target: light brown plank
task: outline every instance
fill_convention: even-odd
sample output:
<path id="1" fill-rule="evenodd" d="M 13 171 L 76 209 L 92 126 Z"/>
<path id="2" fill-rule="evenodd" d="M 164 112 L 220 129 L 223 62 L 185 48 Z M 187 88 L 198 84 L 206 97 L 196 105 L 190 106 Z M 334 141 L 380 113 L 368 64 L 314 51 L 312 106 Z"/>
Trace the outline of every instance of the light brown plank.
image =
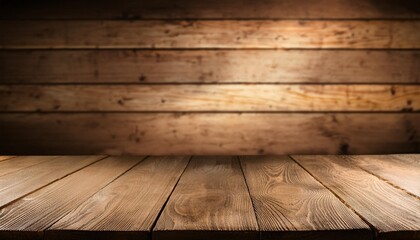
<path id="1" fill-rule="evenodd" d="M 246 180 L 254 206 L 262 239 L 294 239 L 298 240 L 309 239 L 331 240 L 340 239 L 371 239 L 373 236 L 368 225 L 361 220 L 353 211 L 349 209 L 327 189 L 314 179 L 304 170 L 287 156 L 250 156 L 248 157 L 240 157 L 242 166 Z"/>
<path id="2" fill-rule="evenodd" d="M 153 1 L 141 0 L 136 1 L 132 0 L 90 1 L 63 1 L 59 2 L 44 0 L 35 2 L 26 1 L 22 2 L 8 1 L 3 3 L 0 12 L 0 19 L 160 19 L 164 18 L 168 19 L 193 18 L 217 19 L 280 18 L 310 18 L 314 19 L 325 18 L 339 18 L 343 19 L 360 18 L 404 18 L 408 19 L 420 17 L 420 6 L 417 0 L 399 0 L 398 2 L 390 0 L 375 1 L 359 0 L 266 0 L 262 1 L 242 0 L 232 0 L 228 1 L 218 0 L 197 1 L 191 0 L 180 0 L 176 1 L 166 0 Z"/>
<path id="3" fill-rule="evenodd" d="M 223 85 L 184 85 L 170 84 L 168 85 L 118 86 L 100 85 L 63 85 L 59 86 L 13 85 L 0 85 L 0 111 L 6 112 L 21 111 L 31 112 L 36 111 L 53 112 L 76 111 L 146 111 L 150 112 L 169 111 L 180 111 L 184 112 L 195 111 L 231 111 L 235 112 L 250 111 L 254 112 L 265 111 L 365 111 L 369 112 L 382 111 L 420 111 L 420 87 L 416 85 L 258 85 L 229 84 Z"/>
<path id="4" fill-rule="evenodd" d="M 373 226 L 378 232 L 378 239 L 417 239 L 420 235 L 420 201 L 414 197 L 409 195 L 403 191 L 393 187 L 387 183 L 357 167 L 352 163 L 338 156 L 293 156 L 294 159 L 306 169 L 317 179 L 330 189 Z"/>
<path id="5" fill-rule="evenodd" d="M 191 161 L 180 180 L 163 211 L 153 231 L 153 240 L 168 239 L 228 239 L 232 240 L 237 239 L 259 239 L 258 228 L 254 212 L 251 201 L 238 159 L 234 157 L 194 157 Z"/>
<path id="6" fill-rule="evenodd" d="M 26 154 L 70 154 L 76 151 L 82 154 L 92 154 L 177 155 L 187 154 L 192 155 L 226 155 L 289 154 L 296 153 L 303 154 L 324 153 L 375 154 L 419 152 L 419 135 L 414 133 L 420 132 L 420 114 L 414 113 L 406 114 L 246 114 L 119 114 L 0 114 L 0 130 L 3 136 L 0 140 L 0 152 Z"/>
<path id="7" fill-rule="evenodd" d="M 189 161 L 190 157 L 149 157 L 131 170 L 94 195 L 81 205 L 52 226 L 46 231 L 45 239 L 79 239 L 77 240 L 90 239 L 141 239 L 148 240 L 154 223 L 157 219 L 159 213 Z"/>
<path id="8" fill-rule="evenodd" d="M 237 49 L 252 48 L 269 49 L 278 48 L 327 49 L 331 48 L 360 49 L 413 49 L 420 48 L 420 21 L 332 21 L 260 20 L 240 21 L 230 20 L 226 21 L 217 20 L 213 21 L 0 21 L 0 31 L 5 33 L 0 39 L 0 48 L 7 49 L 90 49 L 94 48 L 109 49 L 160 48 L 164 49 L 173 48 L 209 48 L 214 49 L 233 48 Z"/>
<path id="9" fill-rule="evenodd" d="M 408 158 L 401 155 L 398 157 L 394 157 L 391 155 L 364 155 L 362 156 L 351 156 L 345 157 L 358 166 L 376 176 L 388 182 L 397 187 L 405 190 L 418 197 L 420 197 L 420 162 L 415 163 L 409 159 L 401 160 L 401 158 Z"/>
<path id="10" fill-rule="evenodd" d="M 6 51 L 0 52 L 0 82 L 7 83 L 155 83 L 236 83 L 240 82 L 249 83 L 397 83 L 420 83 L 420 72 L 417 67 L 420 63 L 420 51 L 363 51 L 315 50 L 311 51 L 303 50 L 268 50 L 264 51 L 252 50 L 239 51 L 235 50 L 219 50 L 175 51 L 171 50 L 163 51 L 132 51 L 118 50 L 108 51 L 81 50 L 67 51 L 60 50 L 54 51 Z"/>
<path id="11" fill-rule="evenodd" d="M 0 238 L 5 240 L 12 239 L 17 239 L 21 240 L 30 239 L 43 239 L 43 231 L 71 211 L 87 200 L 91 196 L 110 183 L 143 159 L 142 157 L 111 157 L 100 161 L 71 175 L 41 189 L 5 207 L 0 210 Z"/>
<path id="12" fill-rule="evenodd" d="M 35 165 L 10 173 L 6 175 L 0 176 L 0 207 L 5 205 L 13 201 L 49 184 L 89 165 L 105 157 L 101 156 L 64 156 L 60 157 L 57 157 L 45 162 Z"/>
<path id="13" fill-rule="evenodd" d="M 16 156 L 0 156 L 0 161 L 3 161 L 14 157 Z"/>
<path id="14" fill-rule="evenodd" d="M 15 172 L 44 162 L 50 161 L 57 158 L 61 158 L 57 156 L 19 156 L 6 160 L 8 161 L 1 161 L 0 164 L 0 176 Z"/>

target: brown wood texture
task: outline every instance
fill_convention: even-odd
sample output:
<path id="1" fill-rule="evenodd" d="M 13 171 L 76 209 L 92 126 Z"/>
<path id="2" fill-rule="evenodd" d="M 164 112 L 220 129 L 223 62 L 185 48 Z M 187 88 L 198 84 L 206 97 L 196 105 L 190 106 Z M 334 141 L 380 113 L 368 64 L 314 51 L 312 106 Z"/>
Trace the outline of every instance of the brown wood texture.
<path id="1" fill-rule="evenodd" d="M 9 203 L 15 200 L 64 177 L 85 167 L 105 157 L 103 156 L 61 156 L 59 157 L 51 157 L 51 160 L 41 163 L 13 172 L 6 175 L 0 176 L 0 206 L 4 206 Z"/>
<path id="2" fill-rule="evenodd" d="M 59 2 L 47 0 L 34 2 L 26 1 L 2 1 L 2 7 L 0 11 L 0 19 L 172 19 L 187 18 L 218 19 L 263 19 L 267 18 L 288 19 L 300 18 L 309 19 L 323 19 L 327 18 L 350 19 L 372 18 L 409 19 L 420 17 L 420 3 L 415 0 L 401 0 L 397 1 L 387 0 L 378 1 L 356 0 L 264 0 L 260 1 L 244 0 L 232 0 L 228 1 L 218 0 L 199 1 L 189 0 L 180 0 L 176 1 L 166 0 L 153 1 L 143 0 L 136 0 L 76 1 L 65 0 Z"/>
<path id="3" fill-rule="evenodd" d="M 138 84 L 147 83 L 420 83 L 420 72 L 417 68 L 420 64 L 420 51 L 371 51 L 357 50 L 351 51 L 329 50 L 267 50 L 263 51 L 253 50 L 240 51 L 232 50 L 198 50 L 194 51 L 182 50 L 153 51 L 147 50 L 104 50 L 44 51 L 6 51 L 0 52 L 0 83 L 134 83 Z"/>
<path id="4" fill-rule="evenodd" d="M 32 166 L 38 164 L 58 158 L 60 158 L 57 156 L 17 156 L 19 157 L 10 158 L 6 161 L 1 161 L 0 159 L 0 176 L 15 172 L 19 170 L 27 168 Z"/>
<path id="5" fill-rule="evenodd" d="M 249 239 L 259 239 L 258 228 L 251 201 L 238 159 L 234 157 L 193 157 L 181 178 L 163 211 L 153 231 L 153 240 L 166 239 Z"/>
<path id="6" fill-rule="evenodd" d="M 134 86 L 86 85 L 44 86 L 0 85 L 0 111 L 6 112 L 27 111 L 59 112 L 72 111 L 80 112 L 101 111 L 143 111 L 152 112 L 167 111 L 184 112 L 195 111 L 236 112 L 249 111 L 253 112 L 266 111 L 308 111 L 312 112 L 321 111 L 337 111 L 341 112 L 356 111 L 374 112 L 389 111 L 395 112 L 404 111 L 420 111 L 420 87 L 416 85 L 258 85 L 244 85 L 240 84 L 220 85 L 174 85 L 152 85 Z"/>
<path id="7" fill-rule="evenodd" d="M 416 198 L 376 177 L 357 167 L 346 159 L 339 156 L 293 156 L 293 158 L 322 183 L 344 201 L 375 228 L 379 239 L 418 239 L 420 232 L 420 201 Z"/>
<path id="8" fill-rule="evenodd" d="M 3 161 L 14 157 L 16 156 L 0 156 L 0 161 Z"/>
<path id="9" fill-rule="evenodd" d="M 150 234 L 152 227 L 165 203 L 189 161 L 190 157 L 149 157 L 138 165 L 94 195 L 81 205 L 52 226 L 46 231 L 45 239 L 76 239 L 80 240 L 87 239 L 150 239 Z"/>
<path id="10" fill-rule="evenodd" d="M 369 226 L 360 219 L 353 211 L 349 209 L 327 189 L 314 179 L 303 169 L 287 156 L 245 156 L 240 158 L 242 167 L 253 203 L 262 239 L 320 239 L 324 240 L 331 239 L 371 239 L 372 237 Z"/>
<path id="11" fill-rule="evenodd" d="M 0 37 L 0 49 L 90 49 L 155 48 L 170 49 L 191 48 L 198 49 L 202 48 L 221 49 L 228 48 L 241 49 L 248 48 L 271 49 L 366 49 L 413 49 L 420 48 L 420 21 L 383 21 L 379 20 L 371 21 L 341 21 L 267 20 L 251 20 L 247 21 L 231 20 L 223 20 L 206 21 L 202 20 L 184 21 L 156 21 L 0 21 L 0 32 L 6 33 Z"/>
<path id="12" fill-rule="evenodd" d="M 403 155 L 397 156 L 395 157 L 391 155 L 363 155 L 361 156 L 350 156 L 345 158 L 348 159 L 353 163 L 372 174 L 388 182 L 393 185 L 406 191 L 420 198 L 420 163 L 412 161 L 406 160 L 408 158 Z"/>
<path id="13" fill-rule="evenodd" d="M 4 137 L 0 138 L 0 151 L 5 153 L 18 152 L 29 154 L 34 153 L 69 154 L 76 152 L 83 153 L 174 155 L 187 154 L 191 155 L 212 154 L 227 155 L 288 154 L 294 153 L 307 154 L 368 153 L 372 154 L 389 153 L 419 152 L 419 130 L 420 114 L 415 113 L 407 114 L 210 114 L 131 114 L 0 114 L 0 131 Z"/>
<path id="14" fill-rule="evenodd" d="M 0 238 L 5 240 L 12 239 L 17 239 L 21 240 L 28 239 L 43 239 L 43 231 L 84 202 L 91 196 L 107 185 L 141 161 L 144 157 L 114 157 L 110 157 L 89 166 L 71 175 L 51 184 L 12 203 L 3 208 L 0 212 Z"/>

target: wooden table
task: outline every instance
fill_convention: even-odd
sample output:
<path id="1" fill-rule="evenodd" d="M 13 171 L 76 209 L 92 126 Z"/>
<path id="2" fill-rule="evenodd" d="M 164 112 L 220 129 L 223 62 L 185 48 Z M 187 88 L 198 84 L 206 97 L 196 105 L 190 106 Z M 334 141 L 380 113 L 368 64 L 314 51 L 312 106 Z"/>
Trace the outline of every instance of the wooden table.
<path id="1" fill-rule="evenodd" d="M 0 239 L 170 239 L 322 239 L 420 239 L 420 155 L 341 156 L 287 156 L 163 157 L 62 156 L 0 156 Z"/>

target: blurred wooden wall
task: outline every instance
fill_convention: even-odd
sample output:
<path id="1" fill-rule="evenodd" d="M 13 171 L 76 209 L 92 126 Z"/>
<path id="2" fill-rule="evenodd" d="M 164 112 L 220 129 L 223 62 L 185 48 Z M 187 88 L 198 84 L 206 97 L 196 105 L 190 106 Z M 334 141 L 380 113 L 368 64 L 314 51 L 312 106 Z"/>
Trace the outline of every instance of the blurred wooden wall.
<path id="1" fill-rule="evenodd" d="M 350 153 L 354 154 L 420 152 L 420 2 L 416 0 L 393 1 L 389 0 L 222 0 L 205 1 L 189 0 L 166 0 L 42 1 L 0 1 L 0 154 L 7 154 L 199 154 L 261 154 Z"/>

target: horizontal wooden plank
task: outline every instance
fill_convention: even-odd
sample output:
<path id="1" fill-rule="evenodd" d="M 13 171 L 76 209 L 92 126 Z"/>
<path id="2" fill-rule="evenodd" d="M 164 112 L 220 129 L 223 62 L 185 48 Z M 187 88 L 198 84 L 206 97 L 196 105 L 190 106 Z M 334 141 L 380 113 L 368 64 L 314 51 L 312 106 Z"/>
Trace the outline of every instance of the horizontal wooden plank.
<path id="1" fill-rule="evenodd" d="M 255 240 L 259 239 L 258 227 L 252 204 L 238 159 L 235 157 L 193 157 L 170 197 L 157 222 L 153 230 L 153 240 L 173 240 L 178 239 L 193 240 L 197 239 L 208 240 L 212 239 L 247 240 Z"/>
<path id="2" fill-rule="evenodd" d="M 88 154 L 103 153 L 112 154 L 177 155 L 187 154 L 192 155 L 220 155 L 289 154 L 293 153 L 306 154 L 316 153 L 323 154 L 349 153 L 354 154 L 375 154 L 420 152 L 420 139 L 417 133 L 420 132 L 420 113 L 398 114 L 264 114 L 174 114 L 170 113 L 160 114 L 0 114 L 0 131 L 3 136 L 0 140 L 0 152 L 20 154 Z"/>
<path id="3" fill-rule="evenodd" d="M 43 240 L 43 231 L 63 217 L 84 202 L 91 196 L 113 181 L 141 161 L 144 157 L 110 157 L 93 164 L 75 173 L 57 181 L 14 202 L 0 209 L 0 239 L 5 240 L 13 240 L 17 239 L 22 240 Z"/>
<path id="4" fill-rule="evenodd" d="M 16 156 L 0 156 L 0 161 L 3 161 L 14 157 Z"/>
<path id="5" fill-rule="evenodd" d="M 329 191 L 313 178 L 303 169 L 287 156 L 245 156 L 240 158 L 242 167 L 254 206 L 262 239 L 318 239 L 327 240 L 346 239 L 350 240 L 357 239 L 364 239 L 368 240 L 372 239 L 372 234 L 369 226 L 360 219 L 353 211 L 349 209 Z"/>
<path id="6" fill-rule="evenodd" d="M 56 156 L 19 156 L 10 159 L 6 161 L 0 161 L 0 176 L 8 174 L 23 169 L 30 167 L 37 164 L 49 161 L 60 157 Z"/>
<path id="7" fill-rule="evenodd" d="M 170 84 L 168 85 L 143 85 L 139 86 L 125 85 L 49 85 L 45 86 L 33 85 L 0 85 L 0 111 L 6 112 L 27 111 L 57 112 L 74 111 L 86 112 L 95 111 L 145 111 L 149 112 L 172 111 L 192 112 L 197 111 L 212 111 L 219 112 L 228 111 L 237 112 L 250 111 L 254 112 L 265 111 L 365 111 L 369 112 L 382 111 L 420 111 L 420 85 L 293 85 L 245 85 L 241 84 L 217 85 L 182 85 Z"/>
<path id="8" fill-rule="evenodd" d="M 356 18 L 420 18 L 420 6 L 417 0 L 399 0 L 398 2 L 390 0 L 383 1 L 349 0 L 266 0 L 262 1 L 242 0 L 232 0 L 228 1 L 218 0 L 197 1 L 189 0 L 180 0 L 176 1 L 166 0 L 153 1 L 141 0 L 117 0 L 99 1 L 95 0 L 85 1 L 72 1 L 68 0 L 58 2 L 45 0 L 35 2 L 27 1 L 4 1 L 0 10 L 0 19 L 126 19 L 151 19 L 204 18 L 208 19 L 257 18 Z"/>
<path id="9" fill-rule="evenodd" d="M 252 50 L 197 50 L 193 51 L 175 50 L 156 51 L 144 50 L 106 50 L 100 51 L 88 50 L 24 51 L 0 51 L 0 82 L 5 83 L 150 83 L 231 83 L 239 82 L 257 83 L 420 83 L 420 72 L 417 68 L 420 64 L 420 51 L 370 51 L 358 50 L 350 51 L 328 50 L 268 50 L 264 51 Z"/>
<path id="10" fill-rule="evenodd" d="M 293 158 L 312 174 L 317 179 L 329 188 L 377 230 L 378 239 L 385 239 L 390 240 L 395 239 L 401 240 L 418 239 L 420 232 L 420 201 L 415 197 L 411 196 L 357 167 L 354 164 L 339 156 L 293 156 Z"/>
<path id="11" fill-rule="evenodd" d="M 292 48 L 311 49 L 416 49 L 420 48 L 420 21 L 332 21 L 262 20 L 240 21 L 236 20 L 192 21 L 155 21 L 0 21 L 0 32 L 5 32 L 0 39 L 0 49 L 90 49 L 153 48 L 171 49 L 190 48 L 196 49 L 205 48 L 217 49 L 230 48 L 238 49 L 251 48 L 268 49 L 279 48 L 288 49 Z"/>

